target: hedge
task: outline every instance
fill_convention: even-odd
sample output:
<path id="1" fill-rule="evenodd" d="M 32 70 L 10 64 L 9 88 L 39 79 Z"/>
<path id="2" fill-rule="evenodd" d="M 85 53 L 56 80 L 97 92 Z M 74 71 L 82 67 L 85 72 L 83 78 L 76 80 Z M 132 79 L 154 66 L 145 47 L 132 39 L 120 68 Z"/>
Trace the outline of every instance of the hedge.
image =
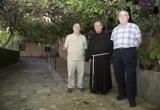
<path id="1" fill-rule="evenodd" d="M 0 48 L 0 69 L 8 66 L 14 64 L 19 61 L 20 53 L 19 51 L 10 50 L 2 48 Z"/>

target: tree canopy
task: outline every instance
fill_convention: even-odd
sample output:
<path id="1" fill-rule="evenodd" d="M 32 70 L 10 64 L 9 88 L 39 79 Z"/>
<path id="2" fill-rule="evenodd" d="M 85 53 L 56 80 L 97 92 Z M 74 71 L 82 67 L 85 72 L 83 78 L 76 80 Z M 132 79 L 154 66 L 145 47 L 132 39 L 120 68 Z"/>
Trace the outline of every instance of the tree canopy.
<path id="1" fill-rule="evenodd" d="M 18 34 L 22 40 L 34 41 L 41 42 L 54 42 L 59 38 L 63 37 L 72 32 L 72 26 L 75 22 L 79 22 L 80 23 L 82 28 L 82 32 L 86 35 L 91 28 L 92 30 L 92 25 L 95 20 L 100 20 L 106 25 L 108 20 L 112 19 L 114 24 L 118 23 L 117 19 L 117 15 L 116 15 L 118 11 L 124 9 L 128 10 L 129 9 L 131 13 L 130 13 L 133 20 L 137 19 L 139 12 L 140 8 L 131 1 L 127 2 L 126 1 L 126 0 L 94 0 L 9 0 L 11 1 L 5 0 L 1 0 L 0 3 L 0 27 L 2 31 L 6 31 L 8 28 L 8 39 L 6 40 L 5 41 L 4 45 L 8 43 L 9 42 L 11 38 Z"/>

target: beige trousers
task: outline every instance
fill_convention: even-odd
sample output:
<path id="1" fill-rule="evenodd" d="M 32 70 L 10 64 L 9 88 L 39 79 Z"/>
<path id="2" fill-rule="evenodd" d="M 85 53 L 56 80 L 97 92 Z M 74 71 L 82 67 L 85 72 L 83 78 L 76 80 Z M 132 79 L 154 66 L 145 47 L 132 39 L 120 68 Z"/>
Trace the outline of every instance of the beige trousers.
<path id="1" fill-rule="evenodd" d="M 77 69 L 77 77 L 78 77 L 77 79 L 78 83 L 77 81 L 77 86 L 78 88 L 82 88 L 83 86 L 83 82 L 84 68 L 84 60 L 72 60 L 68 59 L 67 61 L 68 71 L 68 88 L 74 88 L 75 86 L 75 72 Z"/>

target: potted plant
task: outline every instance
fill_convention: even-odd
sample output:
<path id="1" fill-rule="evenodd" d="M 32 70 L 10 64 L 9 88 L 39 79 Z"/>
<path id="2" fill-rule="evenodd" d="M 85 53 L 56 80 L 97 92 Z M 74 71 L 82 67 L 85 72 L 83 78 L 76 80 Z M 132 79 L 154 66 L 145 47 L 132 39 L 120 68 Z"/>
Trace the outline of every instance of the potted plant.
<path id="1" fill-rule="evenodd" d="M 160 40 L 157 41 L 153 44 L 151 49 L 150 58 L 156 61 L 155 68 L 156 71 L 160 71 Z"/>
<path id="2" fill-rule="evenodd" d="M 139 49 L 138 50 L 138 56 L 140 67 L 141 68 L 143 69 L 150 70 L 152 69 L 154 62 L 154 58 L 153 60 L 150 56 L 151 50 L 150 42 L 149 39 L 145 38 L 144 40 L 143 38 L 143 41 Z"/>
<path id="3" fill-rule="evenodd" d="M 160 26 L 159 19 L 160 19 L 159 15 L 151 15 L 146 18 L 140 18 L 138 19 L 138 23 L 137 23 L 140 27 L 142 34 L 143 40 L 142 44 L 138 50 L 138 55 L 140 66 L 141 68 L 146 69 L 153 69 L 153 66 L 156 64 L 157 60 L 155 57 L 158 57 L 154 55 L 158 55 L 157 52 L 158 45 L 160 49 L 160 46 L 156 43 L 159 38 L 157 37 L 159 34 L 159 30 Z M 151 54 L 152 52 L 152 56 Z"/>

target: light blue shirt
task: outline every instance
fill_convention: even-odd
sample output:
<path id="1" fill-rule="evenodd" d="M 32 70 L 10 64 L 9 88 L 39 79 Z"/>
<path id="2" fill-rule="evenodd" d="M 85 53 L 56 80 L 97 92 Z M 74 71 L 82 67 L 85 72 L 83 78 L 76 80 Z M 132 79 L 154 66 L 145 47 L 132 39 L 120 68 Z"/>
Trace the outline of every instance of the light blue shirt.
<path id="1" fill-rule="evenodd" d="M 114 49 L 120 48 L 124 48 L 137 47 L 137 38 L 141 37 L 141 34 L 139 28 L 136 24 L 132 23 L 127 23 L 127 25 L 125 26 L 117 25 L 119 26 L 115 27 L 113 31 L 111 36 L 111 40 L 112 40 L 114 45 Z"/>

